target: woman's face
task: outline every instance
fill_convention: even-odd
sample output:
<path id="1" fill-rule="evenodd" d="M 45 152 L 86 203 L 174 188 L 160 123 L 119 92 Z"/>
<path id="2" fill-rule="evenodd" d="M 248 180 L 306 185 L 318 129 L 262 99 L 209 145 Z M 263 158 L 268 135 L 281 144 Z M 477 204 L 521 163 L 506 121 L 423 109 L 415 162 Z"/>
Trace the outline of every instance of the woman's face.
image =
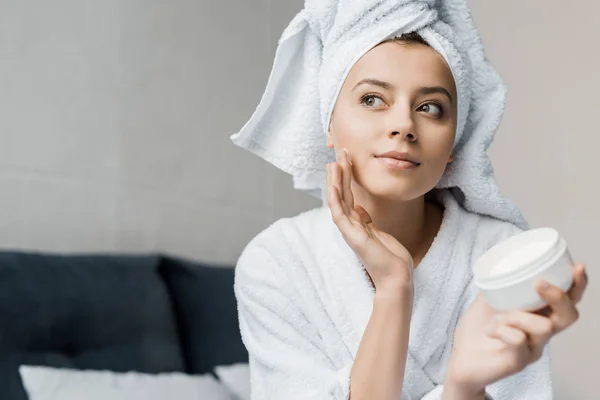
<path id="1" fill-rule="evenodd" d="M 453 147 L 456 129 L 457 99 L 455 83 L 450 69 L 441 55 L 431 48 L 420 44 L 392 42 L 385 42 L 369 51 L 353 66 L 342 88 L 333 112 L 327 142 L 328 147 L 338 150 L 345 148 L 350 152 L 355 180 L 354 184 L 371 195 L 387 199 L 408 201 L 423 195 L 433 188 L 441 178 L 448 163 L 453 160 Z M 413 162 L 397 160 L 393 158 L 409 159 Z M 400 154 L 384 154 L 395 151 Z"/>

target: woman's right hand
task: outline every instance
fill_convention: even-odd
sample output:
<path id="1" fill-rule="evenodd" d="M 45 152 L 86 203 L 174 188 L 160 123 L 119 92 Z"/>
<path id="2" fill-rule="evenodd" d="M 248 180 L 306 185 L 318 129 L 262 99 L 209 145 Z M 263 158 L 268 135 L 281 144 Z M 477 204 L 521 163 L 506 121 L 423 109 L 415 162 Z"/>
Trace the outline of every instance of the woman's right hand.
<path id="1" fill-rule="evenodd" d="M 355 205 L 351 185 L 353 178 L 352 166 L 349 154 L 346 149 L 337 152 L 337 162 L 327 164 L 327 198 L 332 217 L 345 240 L 364 264 L 365 268 L 377 291 L 390 285 L 395 288 L 399 286 L 412 288 L 413 261 L 412 257 L 406 248 L 392 236 L 380 230 L 374 225 L 368 212 L 361 205 Z"/>
<path id="2" fill-rule="evenodd" d="M 455 330 L 452 352 L 446 371 L 445 387 L 458 394 L 453 398 L 468 399 L 470 393 L 481 393 L 486 386 L 519 372 L 540 358 L 547 344 L 552 337 L 568 328 L 577 321 L 579 314 L 576 306 L 582 298 L 588 284 L 588 277 L 582 264 L 573 266 L 573 285 L 567 292 L 563 292 L 559 287 L 552 284 L 538 285 L 538 295 L 549 305 L 542 310 L 535 312 L 515 310 L 501 312 L 494 310 L 480 293 L 461 317 Z"/>

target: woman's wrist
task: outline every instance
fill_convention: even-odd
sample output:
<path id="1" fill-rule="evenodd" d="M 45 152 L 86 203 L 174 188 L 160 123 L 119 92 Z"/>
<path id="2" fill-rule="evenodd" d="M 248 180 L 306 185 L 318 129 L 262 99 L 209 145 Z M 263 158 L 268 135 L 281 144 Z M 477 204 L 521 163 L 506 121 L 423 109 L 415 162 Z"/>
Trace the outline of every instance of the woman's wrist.
<path id="1" fill-rule="evenodd" d="M 475 389 L 449 380 L 444 383 L 443 400 L 484 400 L 487 398 L 486 395 L 485 388 L 479 389 Z"/>
<path id="2" fill-rule="evenodd" d="M 408 295 L 412 296 L 414 290 L 413 277 L 413 271 L 412 266 L 404 265 L 397 268 L 393 268 L 393 271 L 380 275 L 382 276 L 371 277 L 373 283 L 375 287 L 376 293 L 380 293 L 384 296 L 397 296 Z"/>
<path id="3" fill-rule="evenodd" d="M 398 279 L 390 279 L 375 286 L 375 303 L 382 303 L 390 305 L 399 304 L 407 305 L 408 304 L 412 305 L 414 294 L 414 288 L 412 280 Z"/>
<path id="4" fill-rule="evenodd" d="M 444 391 L 443 400 L 452 400 L 456 399 L 467 400 L 482 400 L 486 399 L 486 395 L 485 386 L 474 384 L 465 379 L 455 376 L 450 363 L 447 370 L 444 383 Z"/>

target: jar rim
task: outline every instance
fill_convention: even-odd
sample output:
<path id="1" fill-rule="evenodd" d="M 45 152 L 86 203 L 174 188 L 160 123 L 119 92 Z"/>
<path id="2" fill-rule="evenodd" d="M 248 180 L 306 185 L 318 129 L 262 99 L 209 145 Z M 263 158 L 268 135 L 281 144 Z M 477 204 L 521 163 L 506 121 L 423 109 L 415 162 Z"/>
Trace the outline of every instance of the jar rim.
<path id="1" fill-rule="evenodd" d="M 478 259 L 473 267 L 475 278 L 477 285 L 492 288 L 503 286 L 523 280 L 528 276 L 549 264 L 553 260 L 560 254 L 562 248 L 561 244 L 563 241 L 556 229 L 551 228 L 538 228 L 519 233 L 493 246 Z M 517 269 L 491 275 L 492 269 L 509 254 L 533 243 L 546 243 L 541 252 Z"/>

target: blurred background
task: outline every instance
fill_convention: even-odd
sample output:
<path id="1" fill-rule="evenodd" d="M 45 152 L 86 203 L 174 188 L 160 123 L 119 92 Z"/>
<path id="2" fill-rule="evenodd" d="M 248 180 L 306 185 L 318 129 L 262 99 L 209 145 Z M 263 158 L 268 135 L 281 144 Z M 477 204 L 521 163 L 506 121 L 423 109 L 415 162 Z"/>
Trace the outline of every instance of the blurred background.
<path id="1" fill-rule="evenodd" d="M 258 103 L 270 71 L 279 35 L 304 2 L 300 0 L 235 0 L 225 1 L 159 0 L 55 0 L 51 2 L 0 0 L 0 248 L 12 250 L 76 253 L 132 253 L 159 252 L 217 264 L 233 264 L 248 241 L 275 220 L 320 205 L 317 199 L 293 190 L 291 178 L 265 162 L 233 145 L 228 138 L 242 127 Z M 600 319 L 594 307 L 600 304 L 596 272 L 600 261 L 595 242 L 600 215 L 596 200 L 600 194 L 597 161 L 600 144 L 595 107 L 600 84 L 600 55 L 598 51 L 600 3 L 590 0 L 575 0 L 569 3 L 537 0 L 472 1 L 471 6 L 489 57 L 508 84 L 509 98 L 505 117 L 491 153 L 499 183 L 505 194 L 519 205 L 533 226 L 554 226 L 565 236 L 576 259 L 587 264 L 591 280 L 577 325 L 554 340 L 552 349 L 554 384 L 557 399 L 596 399 L 600 365 Z"/>

